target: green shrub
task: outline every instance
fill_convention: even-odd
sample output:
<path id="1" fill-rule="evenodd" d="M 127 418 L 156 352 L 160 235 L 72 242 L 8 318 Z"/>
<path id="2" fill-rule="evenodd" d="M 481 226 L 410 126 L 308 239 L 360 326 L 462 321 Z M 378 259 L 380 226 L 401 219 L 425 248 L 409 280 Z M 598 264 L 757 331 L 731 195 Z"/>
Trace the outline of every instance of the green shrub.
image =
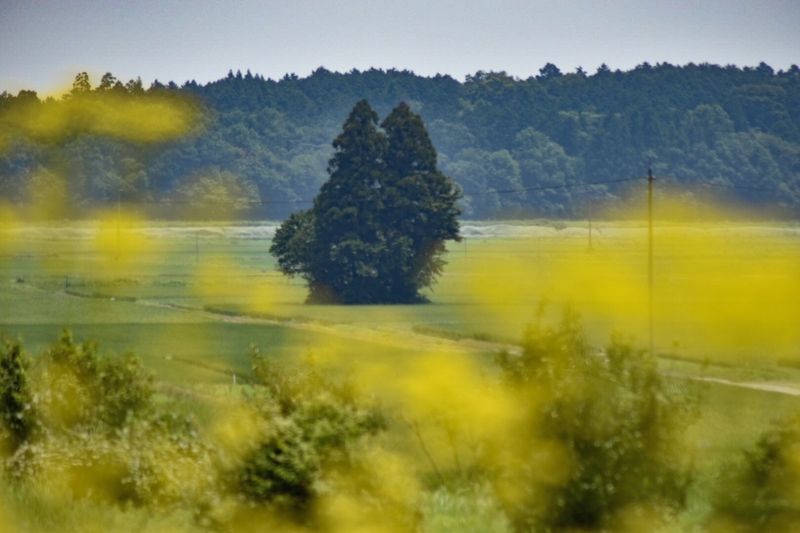
<path id="1" fill-rule="evenodd" d="M 261 441 L 245 459 L 241 467 L 233 474 L 238 491 L 253 503 L 265 505 L 296 520 L 305 521 L 312 519 L 314 505 L 322 495 L 330 494 L 336 472 L 357 470 L 359 445 L 364 438 L 385 429 L 386 422 L 379 408 L 366 402 L 347 379 L 337 380 L 323 375 L 311 361 L 295 369 L 287 370 L 254 350 L 252 367 L 257 383 L 256 391 L 249 401 L 269 427 Z"/>
<path id="2" fill-rule="evenodd" d="M 0 450 L 11 454 L 21 445 L 32 437 L 39 430 L 39 422 L 33 399 L 33 395 L 28 376 L 30 361 L 19 340 L 13 341 L 0 334 Z"/>
<path id="3" fill-rule="evenodd" d="M 215 451 L 186 420 L 166 414 L 133 421 L 114 436 L 95 431 L 46 433 L 34 443 L 24 445 L 6 464 L 7 474 L 28 486 L 39 487 L 45 484 L 49 491 L 61 497 L 84 500 L 107 505 L 146 507 L 157 509 L 181 508 L 195 510 L 217 497 L 219 492 Z"/>
<path id="4" fill-rule="evenodd" d="M 501 354 L 498 359 L 504 383 L 519 395 L 521 426 L 519 430 L 520 452 L 506 458 L 495 481 L 497 492 L 516 531 L 563 531 L 599 529 L 609 526 L 621 512 L 636 508 L 662 514 L 680 508 L 684 503 L 690 476 L 681 468 L 678 426 L 686 423 L 692 414 L 692 407 L 680 390 L 673 391 L 659 374 L 653 357 L 616 335 L 604 353 L 594 351 L 586 341 L 577 316 L 568 310 L 559 328 L 543 327 L 538 321 L 525 332 L 522 355 Z"/>
<path id="5" fill-rule="evenodd" d="M 98 354 L 97 342 L 75 343 L 69 331 L 65 329 L 57 341 L 38 358 L 29 385 L 27 379 L 27 358 L 20 343 L 5 340 L 0 355 L 0 392 L 10 423 L 3 424 L 3 432 L 15 445 L 3 466 L 7 477 L 35 487 L 43 483 L 58 495 L 90 500 L 97 503 L 157 507 L 184 505 L 192 508 L 212 498 L 218 478 L 213 447 L 200 434 L 191 418 L 157 410 L 153 403 L 152 376 L 143 369 L 138 358 L 129 352 L 118 356 Z"/>
<path id="6" fill-rule="evenodd" d="M 740 460 L 727 466 L 719 481 L 717 490 L 712 499 L 714 508 L 710 520 L 710 531 L 764 532 L 794 532 L 800 522 L 800 472 L 797 467 L 800 456 L 800 415 L 777 423 L 775 427 L 764 433 L 753 447 L 745 451 Z"/>
<path id="7" fill-rule="evenodd" d="M 152 375 L 143 369 L 140 359 L 128 351 L 118 356 L 98 354 L 98 344 L 94 342 L 75 343 L 69 330 L 65 329 L 57 341 L 41 355 L 37 364 L 39 395 L 42 408 L 48 415 L 52 428 L 71 429 L 76 426 L 83 427 L 100 427 L 110 430 L 119 429 L 129 421 L 150 409 L 153 392 Z"/>

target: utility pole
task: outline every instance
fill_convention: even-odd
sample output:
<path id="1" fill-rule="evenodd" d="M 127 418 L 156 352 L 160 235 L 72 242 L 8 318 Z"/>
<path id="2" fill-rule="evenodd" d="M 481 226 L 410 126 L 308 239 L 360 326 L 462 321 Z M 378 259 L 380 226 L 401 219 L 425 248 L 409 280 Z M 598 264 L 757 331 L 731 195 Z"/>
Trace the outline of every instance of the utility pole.
<path id="1" fill-rule="evenodd" d="M 650 352 L 655 357 L 654 326 L 654 255 L 653 232 L 653 186 L 654 178 L 652 172 L 651 163 L 648 159 L 648 249 L 648 282 L 649 292 L 648 296 L 649 328 Z"/>
<path id="2" fill-rule="evenodd" d="M 120 192 L 118 187 L 117 218 L 117 253 L 116 260 L 119 261 L 121 254 L 121 227 L 120 229 L 121 221 L 121 205 Z"/>
<path id="3" fill-rule="evenodd" d="M 589 242 L 589 249 L 588 247 L 589 252 L 593 252 L 592 243 L 592 228 L 593 206 L 593 201 L 592 196 L 590 191 L 589 196 L 589 209 L 588 226 L 589 236 L 588 234 Z"/>

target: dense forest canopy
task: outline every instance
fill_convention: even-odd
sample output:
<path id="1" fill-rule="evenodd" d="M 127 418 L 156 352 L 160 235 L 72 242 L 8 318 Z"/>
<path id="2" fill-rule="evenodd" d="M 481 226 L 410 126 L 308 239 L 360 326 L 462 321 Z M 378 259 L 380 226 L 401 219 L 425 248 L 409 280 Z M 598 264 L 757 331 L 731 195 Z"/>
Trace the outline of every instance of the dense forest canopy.
<path id="1" fill-rule="evenodd" d="M 123 84 L 108 73 L 94 89 L 87 75 L 80 73 L 70 94 L 102 93 L 130 99 L 187 97 L 199 114 L 183 135 L 157 139 L 126 138 L 88 129 L 44 140 L 27 134 L 11 119 L 22 106 L 56 109 L 71 99 L 43 99 L 31 91 L 0 94 L 0 199 L 28 204 L 41 195 L 63 196 L 73 215 L 90 206 L 113 201 L 137 203 L 159 217 L 192 216 L 179 207 L 204 202 L 220 202 L 222 208 L 196 210 L 193 215 L 277 219 L 309 206 L 327 176 L 327 163 L 333 153 L 331 142 L 354 103 L 366 98 L 382 117 L 403 100 L 422 117 L 439 156 L 438 167 L 457 181 L 465 192 L 461 207 L 467 217 L 584 217 L 588 200 L 611 203 L 625 193 L 624 184 L 582 185 L 644 176 L 649 157 L 656 176 L 695 195 L 711 189 L 749 203 L 781 207 L 795 215 L 800 207 L 800 68 L 777 72 L 763 62 L 757 67 L 643 64 L 630 71 L 612 71 L 603 65 L 591 76 L 581 69 L 567 74 L 548 63 L 536 78 L 518 79 L 501 72 L 478 72 L 462 82 L 448 76 L 422 77 L 408 71 L 374 70 L 339 73 L 320 68 L 304 79 L 290 74 L 277 81 L 241 71 L 203 86 L 192 81 L 180 85 L 155 82 L 146 90 L 138 79 Z"/>

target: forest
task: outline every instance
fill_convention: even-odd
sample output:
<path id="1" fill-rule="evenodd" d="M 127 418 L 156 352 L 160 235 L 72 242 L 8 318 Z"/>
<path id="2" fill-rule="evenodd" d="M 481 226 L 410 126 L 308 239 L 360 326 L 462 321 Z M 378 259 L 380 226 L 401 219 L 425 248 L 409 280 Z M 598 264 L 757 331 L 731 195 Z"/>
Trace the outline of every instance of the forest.
<path id="1" fill-rule="evenodd" d="M 794 217 L 800 206 L 800 68 L 777 72 L 764 62 L 756 67 L 700 65 L 642 64 L 630 71 L 613 71 L 603 65 L 592 75 L 580 69 L 566 74 L 549 62 L 535 78 L 519 79 L 502 72 L 478 72 L 461 82 L 445 74 L 425 78 L 408 71 L 374 69 L 339 73 L 320 68 L 304 79 L 290 73 L 277 81 L 249 72 L 229 72 L 226 77 L 208 84 L 155 82 L 147 89 L 139 79 L 123 83 L 108 72 L 94 88 L 86 72 L 77 75 L 71 91 L 60 97 L 42 97 L 32 91 L 0 94 L 0 199 L 22 205 L 57 199 L 66 206 L 59 217 L 80 217 L 92 207 L 123 202 L 137 205 L 160 218 L 194 218 L 281 219 L 308 206 L 327 177 L 327 162 L 333 154 L 331 142 L 355 102 L 365 98 L 381 117 L 403 101 L 422 118 L 438 153 L 438 167 L 458 182 L 464 194 L 459 204 L 466 218 L 584 218 L 590 201 L 614 208 L 627 193 L 628 180 L 645 176 L 649 159 L 657 179 L 691 197 L 710 193 L 749 205 L 777 207 L 778 212 Z M 31 113 L 48 116 L 90 99 L 147 103 L 158 100 L 182 101 L 188 117 L 181 134 L 165 138 L 107 135 L 103 127 L 89 128 L 74 124 L 51 137 L 30 120 Z"/>

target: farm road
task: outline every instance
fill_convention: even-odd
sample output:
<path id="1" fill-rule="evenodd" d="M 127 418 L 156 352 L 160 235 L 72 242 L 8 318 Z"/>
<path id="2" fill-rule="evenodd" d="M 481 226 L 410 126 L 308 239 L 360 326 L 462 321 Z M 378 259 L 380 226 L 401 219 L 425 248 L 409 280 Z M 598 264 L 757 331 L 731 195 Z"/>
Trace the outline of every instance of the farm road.
<path id="1" fill-rule="evenodd" d="M 232 323 L 273 325 L 335 336 L 341 338 L 370 342 L 395 348 L 412 349 L 421 353 L 438 351 L 483 353 L 504 350 L 514 353 L 520 353 L 520 346 L 468 339 L 456 340 L 418 333 L 408 330 L 383 330 L 347 324 L 330 326 L 314 322 L 300 322 L 289 319 L 284 320 L 255 317 L 243 315 L 234 316 L 167 303 L 148 301 L 138 301 L 134 303 L 121 301 L 120 305 L 144 305 L 191 313 L 210 320 Z M 800 397 L 800 384 L 765 381 L 735 381 L 722 378 L 669 373 L 668 375 L 729 386 Z M 70 298 L 78 298 L 78 296 L 61 293 Z"/>
<path id="2" fill-rule="evenodd" d="M 374 343 L 396 348 L 410 349 L 422 352 L 443 351 L 462 352 L 466 351 L 479 352 L 495 351 L 504 349 L 512 353 L 520 353 L 520 346 L 482 341 L 468 338 L 456 340 L 422 334 L 410 330 L 401 330 L 379 329 L 349 324 L 327 325 L 316 322 L 297 321 L 290 319 L 274 319 L 241 315 L 234 316 L 211 311 L 189 308 L 167 303 L 148 302 L 142 304 L 191 312 L 208 319 L 231 323 L 273 325 L 334 336 L 342 338 Z"/>
<path id="3" fill-rule="evenodd" d="M 800 396 L 800 388 L 791 384 L 772 382 L 739 382 L 720 378 L 696 376 L 690 376 L 693 380 L 716 383 L 725 385 L 783 394 L 794 396 Z"/>
<path id="4" fill-rule="evenodd" d="M 397 348 L 412 348 L 421 352 L 443 350 L 460 352 L 467 351 L 482 352 L 504 350 L 514 353 L 520 353 L 519 346 L 467 339 L 454 340 L 408 331 L 399 332 L 347 325 L 331 326 L 315 323 L 287 321 L 244 316 L 230 316 L 197 309 L 196 312 L 209 319 L 232 323 L 265 324 L 274 325 L 336 336 L 343 338 L 376 343 Z M 693 380 L 714 383 L 729 386 L 795 396 L 800 396 L 800 384 L 796 385 L 782 382 L 760 381 L 734 381 L 729 379 L 681 374 L 670 374 L 676 377 L 687 377 Z M 150 304 L 185 310 L 185 308 L 169 304 Z"/>

